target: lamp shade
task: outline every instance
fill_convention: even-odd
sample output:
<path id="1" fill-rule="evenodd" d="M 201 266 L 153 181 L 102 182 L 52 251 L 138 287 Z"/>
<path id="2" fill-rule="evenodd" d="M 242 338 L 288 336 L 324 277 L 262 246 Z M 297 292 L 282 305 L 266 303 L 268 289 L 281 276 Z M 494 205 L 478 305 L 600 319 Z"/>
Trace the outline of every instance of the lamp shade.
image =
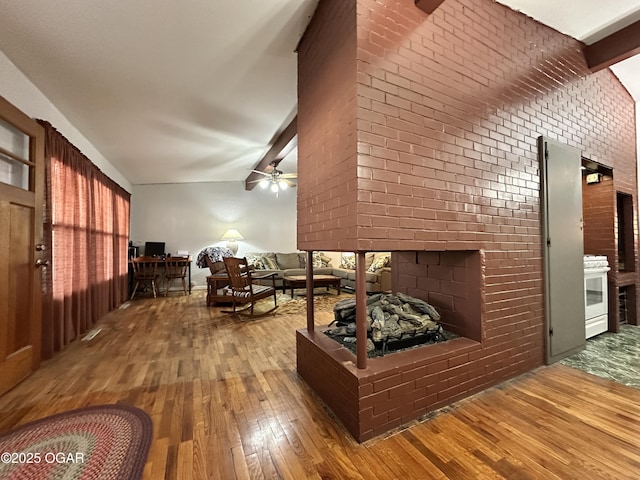
<path id="1" fill-rule="evenodd" d="M 227 240 L 226 246 L 235 256 L 238 250 L 238 245 L 236 240 L 240 240 L 244 239 L 244 238 L 237 229 L 230 229 L 225 232 L 221 238 L 221 240 Z"/>
<path id="2" fill-rule="evenodd" d="M 221 240 L 240 240 L 244 239 L 244 238 L 238 230 L 234 229 L 230 229 L 225 232 L 221 238 Z"/>

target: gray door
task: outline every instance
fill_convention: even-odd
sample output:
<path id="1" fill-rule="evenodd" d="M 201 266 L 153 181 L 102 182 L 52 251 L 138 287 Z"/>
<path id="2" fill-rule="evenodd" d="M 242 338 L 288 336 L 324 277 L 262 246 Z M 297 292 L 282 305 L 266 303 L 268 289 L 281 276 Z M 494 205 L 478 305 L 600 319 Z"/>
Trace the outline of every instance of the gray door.
<path id="1" fill-rule="evenodd" d="M 576 149 L 544 137 L 539 137 L 539 146 L 542 174 L 543 240 L 544 246 L 546 330 L 546 362 L 553 363 L 585 347 L 585 319 L 583 251 L 581 164 L 581 153 Z"/>

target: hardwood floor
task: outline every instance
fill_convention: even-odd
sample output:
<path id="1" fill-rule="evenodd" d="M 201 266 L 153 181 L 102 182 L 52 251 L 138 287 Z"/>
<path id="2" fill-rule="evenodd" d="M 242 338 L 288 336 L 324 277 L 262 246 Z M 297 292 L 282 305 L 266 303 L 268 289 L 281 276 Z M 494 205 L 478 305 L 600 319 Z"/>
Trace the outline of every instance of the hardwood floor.
<path id="1" fill-rule="evenodd" d="M 333 419 L 295 372 L 295 328 L 305 327 L 305 316 L 282 314 L 243 321 L 206 306 L 204 293 L 196 290 L 191 296 L 133 300 L 128 307 L 112 312 L 97 326 L 103 330 L 91 341 L 74 344 L 0 399 L 0 431 L 51 414 L 91 404 L 122 402 L 142 408 L 153 417 L 154 438 L 144 473 L 144 479 L 260 479 L 264 478 L 317 479 L 628 479 L 640 478 L 640 391 L 560 365 L 542 368 L 456 404 L 423 421 L 388 436 L 359 445 Z M 331 312 L 318 312 L 316 323 L 326 325 L 332 317 Z"/>

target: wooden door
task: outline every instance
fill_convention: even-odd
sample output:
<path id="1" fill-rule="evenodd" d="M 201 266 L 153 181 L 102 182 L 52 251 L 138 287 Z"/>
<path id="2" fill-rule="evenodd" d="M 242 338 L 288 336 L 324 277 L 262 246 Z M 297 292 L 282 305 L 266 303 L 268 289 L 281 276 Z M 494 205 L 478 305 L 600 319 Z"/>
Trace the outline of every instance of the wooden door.
<path id="1" fill-rule="evenodd" d="M 584 348 L 586 344 L 583 253 L 582 196 L 581 171 L 581 152 L 576 149 L 544 137 L 540 137 L 539 146 L 541 155 L 543 226 L 545 250 L 545 299 L 546 321 L 546 362 L 552 363 Z"/>
<path id="2" fill-rule="evenodd" d="M 41 274 L 38 250 L 42 249 L 42 225 L 44 146 L 44 131 L 42 127 L 0 96 L 0 395 L 10 389 L 37 369 L 40 362 L 41 340 Z"/>

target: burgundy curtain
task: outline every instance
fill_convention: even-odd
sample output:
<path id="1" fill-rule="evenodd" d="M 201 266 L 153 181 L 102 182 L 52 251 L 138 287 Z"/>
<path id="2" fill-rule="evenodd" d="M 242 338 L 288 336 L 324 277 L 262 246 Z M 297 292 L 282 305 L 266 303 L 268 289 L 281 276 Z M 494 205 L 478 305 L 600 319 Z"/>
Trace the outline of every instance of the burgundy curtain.
<path id="1" fill-rule="evenodd" d="M 53 127 L 47 121 L 38 120 L 45 129 L 45 198 L 44 241 L 50 266 L 45 272 L 43 280 L 43 358 L 48 358 L 85 333 L 103 316 L 126 300 L 128 292 L 128 267 L 127 262 L 129 230 L 130 194 L 110 179 Z"/>

